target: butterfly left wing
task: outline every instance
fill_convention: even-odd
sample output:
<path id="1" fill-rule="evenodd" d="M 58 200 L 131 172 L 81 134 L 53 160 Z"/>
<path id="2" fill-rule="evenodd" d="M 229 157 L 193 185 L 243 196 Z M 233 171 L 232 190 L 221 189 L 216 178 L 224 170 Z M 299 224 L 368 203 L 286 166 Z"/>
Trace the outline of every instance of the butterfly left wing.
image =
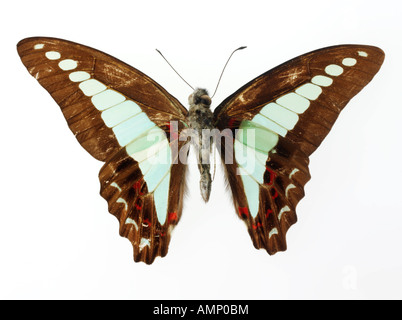
<path id="1" fill-rule="evenodd" d="M 270 254 L 286 250 L 286 233 L 290 226 L 297 221 L 296 206 L 304 195 L 304 186 L 310 178 L 308 166 L 310 153 L 314 152 L 329 132 L 339 114 L 352 97 L 368 84 L 379 69 L 384 59 L 383 50 L 372 46 L 342 45 L 317 50 L 291 60 L 263 74 L 242 87 L 220 104 L 214 112 L 215 125 L 223 134 L 224 139 L 218 141 L 217 146 L 220 151 L 229 184 L 231 188 L 235 207 L 239 215 L 247 224 L 249 233 L 256 248 L 264 248 Z"/>
<path id="2" fill-rule="evenodd" d="M 134 246 L 134 261 L 153 262 L 156 256 L 166 256 L 170 239 L 170 232 L 181 216 L 186 166 L 177 161 L 177 152 L 184 142 L 179 143 L 177 138 L 184 126 L 187 110 L 172 96 L 153 80 L 136 69 L 107 54 L 86 46 L 60 39 L 37 37 L 22 40 L 17 46 L 18 53 L 27 69 L 50 94 L 59 105 L 71 130 L 81 145 L 95 158 L 105 163 L 100 172 L 101 194 L 109 203 L 109 211 L 118 218 L 120 225 L 120 234 L 128 238 Z M 171 128 L 170 120 L 178 124 L 174 135 L 169 135 Z"/>

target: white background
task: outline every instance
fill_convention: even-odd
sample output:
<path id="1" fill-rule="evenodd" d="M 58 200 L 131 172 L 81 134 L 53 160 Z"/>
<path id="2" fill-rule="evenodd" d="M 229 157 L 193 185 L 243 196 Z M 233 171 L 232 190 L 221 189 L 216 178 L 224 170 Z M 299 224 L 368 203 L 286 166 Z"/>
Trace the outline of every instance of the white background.
<path id="1" fill-rule="evenodd" d="M 402 260 L 401 141 L 402 9 L 400 1 L 253 1 L 171 1 L 36 1 L 8 1 L 2 5 L 1 78 L 1 95 L 0 288 L 0 299 L 352 299 L 402 298 Z M 189 179 L 189 190 L 181 222 L 174 231 L 168 256 L 150 266 L 133 262 L 131 243 L 118 235 L 118 221 L 108 213 L 106 201 L 99 196 L 98 171 L 102 165 L 83 150 L 69 130 L 59 109 L 47 92 L 28 74 L 17 55 L 16 44 L 20 39 L 32 36 L 53 36 L 85 44 L 109 53 L 145 72 L 186 105 L 191 89 L 178 78 L 154 49 L 159 48 L 187 81 L 213 91 L 222 68 L 230 52 L 243 44 L 249 47 L 235 55 L 229 65 L 213 103 L 213 107 L 248 81 L 275 66 L 298 55 L 326 46 L 347 43 L 371 44 L 381 47 L 386 53 L 385 63 L 373 81 L 346 107 L 328 137 L 311 158 L 311 181 L 305 186 L 306 195 L 297 208 L 299 221 L 288 233 L 288 251 L 271 257 L 264 251 L 255 251 L 243 222 L 236 217 L 229 194 L 224 188 L 222 169 L 218 167 L 210 203 L 204 204 L 199 193 L 197 168 L 193 165 Z"/>

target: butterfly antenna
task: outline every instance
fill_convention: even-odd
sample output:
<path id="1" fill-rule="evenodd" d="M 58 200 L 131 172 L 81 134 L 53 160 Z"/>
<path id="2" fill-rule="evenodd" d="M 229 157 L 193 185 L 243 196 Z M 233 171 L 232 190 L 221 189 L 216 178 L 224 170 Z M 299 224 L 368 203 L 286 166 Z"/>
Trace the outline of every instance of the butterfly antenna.
<path id="1" fill-rule="evenodd" d="M 164 56 L 161 52 L 160 50 L 156 49 L 156 50 L 163 58 L 169 65 L 178 76 L 193 90 L 195 89 L 179 74 L 169 62 Z"/>
<path id="2" fill-rule="evenodd" d="M 227 65 L 229 62 L 231 58 L 236 51 L 241 50 L 247 48 L 246 46 L 241 46 L 243 47 L 240 47 L 234 50 L 229 57 L 222 71 L 219 79 L 215 90 L 212 96 L 211 95 L 211 99 L 213 98 L 216 93 L 216 92 L 218 88 L 222 77 Z"/>

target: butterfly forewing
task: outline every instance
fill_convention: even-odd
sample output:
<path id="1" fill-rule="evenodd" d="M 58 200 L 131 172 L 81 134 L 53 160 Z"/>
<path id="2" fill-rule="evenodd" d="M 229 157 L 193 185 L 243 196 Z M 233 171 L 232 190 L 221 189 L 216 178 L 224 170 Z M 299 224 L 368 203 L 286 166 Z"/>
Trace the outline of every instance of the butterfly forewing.
<path id="1" fill-rule="evenodd" d="M 91 155 L 105 163 L 99 174 L 101 185 L 101 195 L 109 202 L 109 211 L 120 220 L 120 234 L 128 238 L 134 246 L 134 260 L 152 263 L 156 256 L 163 256 L 167 253 L 171 229 L 178 221 L 181 215 L 184 184 L 185 166 L 177 161 L 177 149 L 178 145 L 177 136 L 184 126 L 187 110 L 172 96 L 154 81 L 139 71 L 112 57 L 97 50 L 65 40 L 49 38 L 30 38 L 21 41 L 17 47 L 22 61 L 28 70 L 51 95 L 59 105 L 70 128 L 80 143 Z M 178 123 L 175 139 L 171 139 L 170 130 L 170 120 Z"/>
<path id="2" fill-rule="evenodd" d="M 310 177 L 308 167 L 308 157 L 321 143 L 332 127 L 340 112 L 354 95 L 367 85 L 378 71 L 384 59 L 384 53 L 377 47 L 353 45 L 343 45 L 318 50 L 293 59 L 254 79 L 225 100 L 214 112 L 216 126 L 221 130 L 230 127 L 236 137 L 232 143 L 222 139 L 220 148 L 223 161 L 228 153 L 232 153 L 235 160 L 233 164 L 225 164 L 227 177 L 232 191 L 236 209 L 240 217 L 245 221 L 254 244 L 256 248 L 265 248 L 271 255 L 286 248 L 286 231 L 297 219 L 295 211 L 296 205 L 304 195 L 303 187 Z"/>

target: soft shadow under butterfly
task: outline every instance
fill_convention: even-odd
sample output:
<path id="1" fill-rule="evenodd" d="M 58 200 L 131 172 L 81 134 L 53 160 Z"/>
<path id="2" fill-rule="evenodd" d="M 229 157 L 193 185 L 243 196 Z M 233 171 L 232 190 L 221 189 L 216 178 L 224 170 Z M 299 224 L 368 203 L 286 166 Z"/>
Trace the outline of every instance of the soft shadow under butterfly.
<path id="1" fill-rule="evenodd" d="M 378 71 L 384 59 L 384 52 L 376 47 L 361 45 L 343 45 L 325 48 L 299 56 L 255 78 L 224 100 L 212 113 L 210 109 L 211 99 L 205 89 L 196 89 L 189 97 L 190 111 L 157 83 L 143 73 L 111 56 L 89 47 L 60 39 L 36 37 L 22 40 L 17 47 L 21 60 L 28 70 L 51 95 L 59 105 L 70 128 L 82 146 L 95 158 L 105 163 L 100 171 L 101 195 L 108 201 L 110 213 L 116 216 L 120 223 L 120 235 L 129 239 L 134 248 L 134 260 L 151 264 L 157 256 L 167 255 L 172 230 L 181 218 L 187 165 L 186 158 L 190 144 L 195 146 L 201 178 L 200 185 L 202 198 L 208 202 L 211 186 L 211 179 L 209 159 L 212 143 L 216 144 L 221 156 L 237 214 L 246 224 L 255 248 L 263 248 L 270 254 L 286 250 L 286 232 L 297 220 L 295 208 L 304 195 L 303 187 L 310 178 L 308 166 L 309 158 L 329 132 L 340 112 L 354 95 L 367 85 Z"/>

